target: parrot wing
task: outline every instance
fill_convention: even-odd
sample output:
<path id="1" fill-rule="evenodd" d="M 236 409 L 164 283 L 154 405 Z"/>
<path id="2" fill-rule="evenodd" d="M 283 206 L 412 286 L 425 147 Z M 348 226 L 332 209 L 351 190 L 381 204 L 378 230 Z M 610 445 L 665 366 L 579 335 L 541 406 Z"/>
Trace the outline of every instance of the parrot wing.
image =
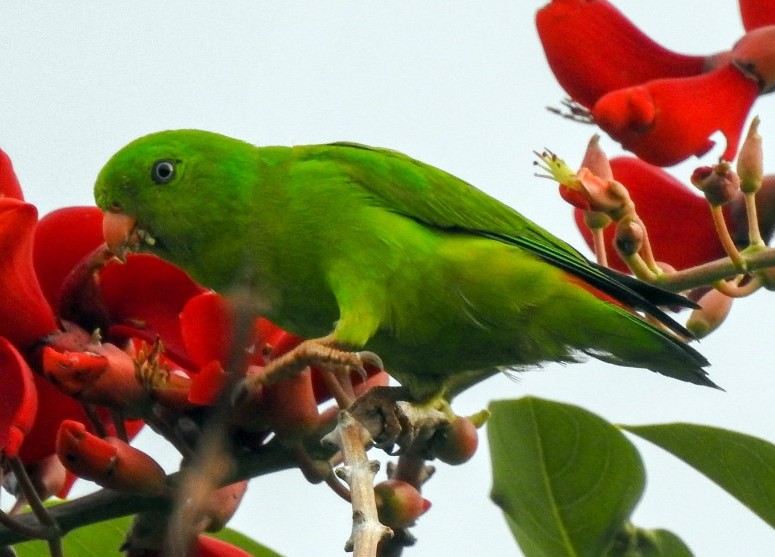
<path id="1" fill-rule="evenodd" d="M 353 143 L 340 142 L 327 145 L 324 155 L 347 168 L 351 179 L 364 189 L 387 209 L 440 229 L 460 231 L 482 236 L 516 246 L 573 275 L 621 304 L 641 310 L 657 319 L 681 336 L 691 338 L 692 334 L 660 309 L 656 305 L 697 306 L 684 297 L 591 262 L 574 248 L 507 206 L 466 182 L 438 169 L 395 151 Z"/>

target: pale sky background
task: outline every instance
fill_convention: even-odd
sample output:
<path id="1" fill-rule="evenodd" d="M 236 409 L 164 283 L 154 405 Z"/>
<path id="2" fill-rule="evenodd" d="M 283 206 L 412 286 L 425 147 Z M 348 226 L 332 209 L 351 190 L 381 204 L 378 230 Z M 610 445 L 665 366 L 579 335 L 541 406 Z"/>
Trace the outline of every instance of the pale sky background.
<path id="1" fill-rule="evenodd" d="M 45 213 L 61 206 L 93 204 L 91 188 L 98 171 L 113 152 L 136 137 L 161 129 L 196 127 L 228 134 L 261 145 L 300 144 L 347 140 L 398 149 L 471 182 L 577 246 L 584 247 L 555 185 L 534 177 L 532 150 L 549 147 L 576 167 L 593 128 L 572 123 L 545 112 L 545 105 L 557 105 L 563 94 L 546 65 L 533 24 L 534 13 L 544 2 L 200 2 L 86 2 L 5 1 L 0 4 L 0 145 L 12 158 L 27 199 Z M 775 440 L 772 334 L 775 312 L 772 294 L 764 292 L 737 303 L 724 328 L 698 345 L 713 364 L 710 376 L 728 391 L 723 393 L 674 381 L 645 371 L 616 368 L 595 361 L 523 374 L 519 382 L 498 376 L 470 390 L 456 401 L 455 410 L 464 416 L 486 406 L 490 400 L 533 395 L 578 404 L 614 422 L 633 424 L 681 421 L 718 425 Z M 645 460 L 649 485 L 633 519 L 641 527 L 666 527 L 680 536 L 698 556 L 763 555 L 775 552 L 775 532 L 712 483 L 669 455 L 636 439 Z M 350 508 L 324 487 L 307 485 L 297 470 L 252 480 L 249 494 L 231 525 L 287 556 L 340 555 L 350 531 Z M 424 492 L 434 505 L 413 530 L 419 541 L 405 556 L 521 555 L 500 513 L 488 498 L 492 476 L 485 442 L 472 462 L 455 468 L 442 464 Z M 685 53 L 704 54 L 729 48 L 742 32 L 736 2 L 688 0 L 617 0 L 613 2 L 663 45 Z M 766 148 L 775 143 L 775 99 L 765 97 L 756 104 Z M 140 443 L 173 470 L 177 464 L 172 449 L 144 434 Z M 686 180 L 695 160 L 671 170 Z M 602 144 L 612 157 L 622 150 L 607 137 Z"/>

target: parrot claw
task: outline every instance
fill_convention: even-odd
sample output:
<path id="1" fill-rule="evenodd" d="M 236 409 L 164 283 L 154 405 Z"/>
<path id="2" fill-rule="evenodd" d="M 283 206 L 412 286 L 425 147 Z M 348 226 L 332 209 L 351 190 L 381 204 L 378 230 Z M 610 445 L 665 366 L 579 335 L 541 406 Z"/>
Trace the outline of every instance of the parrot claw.
<path id="1" fill-rule="evenodd" d="M 376 353 L 368 351 L 355 352 L 355 356 L 360 359 L 362 365 L 356 366 L 356 370 L 362 380 L 366 381 L 368 374 L 365 368 L 366 365 L 373 367 L 381 371 L 385 369 L 382 360 Z"/>
<path id="2" fill-rule="evenodd" d="M 235 407 L 246 403 L 251 399 L 253 394 L 260 385 L 269 385 L 293 376 L 310 366 L 318 366 L 335 370 L 355 371 L 365 381 L 369 374 L 366 367 L 384 370 L 383 362 L 377 354 L 369 351 L 353 352 L 342 350 L 331 345 L 333 341 L 327 338 L 308 340 L 303 342 L 293 349 L 273 360 L 259 372 L 245 378 L 235 389 L 230 400 Z"/>

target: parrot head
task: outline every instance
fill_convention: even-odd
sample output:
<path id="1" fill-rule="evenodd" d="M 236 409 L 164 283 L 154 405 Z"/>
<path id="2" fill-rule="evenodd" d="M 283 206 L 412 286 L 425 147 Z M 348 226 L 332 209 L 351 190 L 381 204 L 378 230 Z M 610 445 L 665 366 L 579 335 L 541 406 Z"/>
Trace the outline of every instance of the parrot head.
<path id="1" fill-rule="evenodd" d="M 106 164 L 97 177 L 94 193 L 96 203 L 104 211 L 103 230 L 108 247 L 121 259 L 130 251 L 150 252 L 185 268 L 195 266 L 214 234 L 223 234 L 239 208 L 235 206 L 246 201 L 240 184 L 244 175 L 255 171 L 254 148 L 247 143 L 214 133 L 195 130 L 174 130 L 154 133 L 135 140 L 118 151 Z M 217 205 L 218 211 L 208 209 Z"/>

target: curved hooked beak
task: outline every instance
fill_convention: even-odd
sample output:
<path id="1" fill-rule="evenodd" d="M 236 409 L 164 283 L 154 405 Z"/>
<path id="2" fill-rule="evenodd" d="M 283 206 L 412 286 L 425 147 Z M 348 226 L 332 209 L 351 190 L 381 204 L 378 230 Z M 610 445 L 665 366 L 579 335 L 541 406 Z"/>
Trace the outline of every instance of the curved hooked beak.
<path id="1" fill-rule="evenodd" d="M 132 216 L 117 212 L 105 211 L 103 218 L 103 234 L 107 245 L 110 251 L 121 261 L 125 261 L 127 252 L 131 251 L 138 246 L 140 239 L 137 234 L 136 227 L 136 219 Z"/>

